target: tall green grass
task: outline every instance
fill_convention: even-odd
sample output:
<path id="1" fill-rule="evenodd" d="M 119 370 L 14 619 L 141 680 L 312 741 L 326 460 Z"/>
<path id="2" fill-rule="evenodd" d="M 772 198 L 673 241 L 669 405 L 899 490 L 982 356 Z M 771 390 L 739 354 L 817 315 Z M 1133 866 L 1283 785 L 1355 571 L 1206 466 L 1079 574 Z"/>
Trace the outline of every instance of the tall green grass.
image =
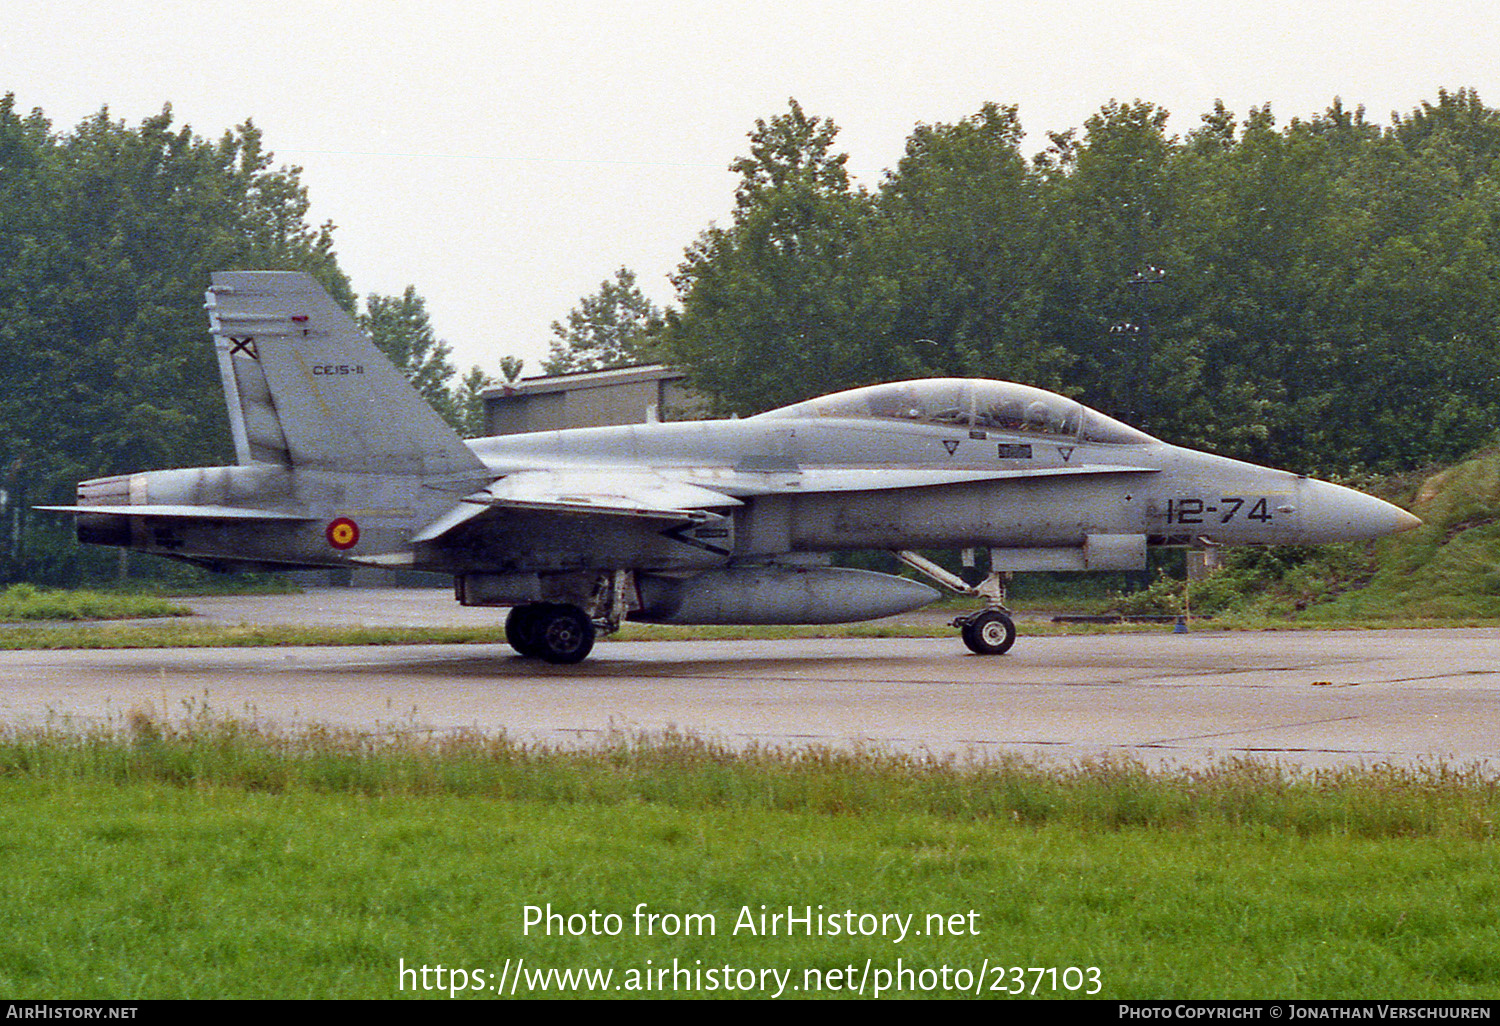
<path id="1" fill-rule="evenodd" d="M 1126 759 L 1092 762 L 1057 771 L 1019 759 L 951 760 L 874 751 L 735 749 L 693 736 L 619 737 L 596 749 L 572 751 L 471 734 L 361 733 L 315 726 L 286 733 L 193 708 L 176 721 L 137 712 L 116 723 L 80 731 L 65 723 L 0 736 L 0 992 L 20 998 L 259 997 L 450 998 L 446 992 L 401 990 L 397 965 L 444 965 L 494 973 L 520 957 L 536 968 L 629 970 L 672 963 L 769 967 L 796 974 L 869 961 L 878 969 L 1001 966 L 1097 967 L 1102 998 L 1471 998 L 1491 996 L 1500 972 L 1494 782 L 1476 770 L 1387 768 L 1306 773 L 1246 762 L 1156 773 Z M 973 932 L 908 938 L 731 935 L 742 909 L 822 906 L 831 910 L 972 916 Z M 651 910 L 716 916 L 716 936 L 537 934 L 523 929 L 524 907 L 548 904 L 563 912 Z M 585 996 L 556 987 L 517 996 Z"/>
<path id="2" fill-rule="evenodd" d="M 685 809 L 723 808 L 839 815 L 878 809 L 969 821 L 998 821 L 1029 826 L 1061 822 L 1090 830 L 1252 828 L 1309 836 L 1492 838 L 1500 808 L 1500 784 L 1476 767 L 1386 765 L 1305 771 L 1249 760 L 1229 760 L 1207 768 L 1154 770 L 1130 758 L 1088 760 L 1065 769 L 1006 754 L 966 760 L 865 749 L 747 747 L 741 750 L 687 734 L 615 738 L 600 747 L 569 749 L 474 733 L 362 732 L 317 725 L 288 734 L 259 724 L 198 713 L 173 722 L 136 710 L 121 724 L 78 732 L 60 727 L 0 731 L 0 777 L 237 789 L 278 794 L 302 792 L 364 795 L 443 795 L 563 803 L 614 804 L 645 802 Z"/>
<path id="3" fill-rule="evenodd" d="M 22 583 L 0 590 L 0 622 L 51 620 L 68 621 L 190 616 L 191 610 L 170 602 L 158 595 L 84 590 L 58 590 Z"/>

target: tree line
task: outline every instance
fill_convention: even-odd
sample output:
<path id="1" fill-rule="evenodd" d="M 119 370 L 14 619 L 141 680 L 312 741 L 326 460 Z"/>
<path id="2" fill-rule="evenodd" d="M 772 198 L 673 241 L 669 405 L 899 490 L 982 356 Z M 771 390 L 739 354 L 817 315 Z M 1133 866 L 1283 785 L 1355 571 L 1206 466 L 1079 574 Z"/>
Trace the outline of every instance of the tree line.
<path id="1" fill-rule="evenodd" d="M 783 114 L 755 123 L 747 153 L 730 166 L 739 177 L 730 223 L 706 229 L 690 247 L 674 278 L 679 301 L 654 324 L 625 316 L 636 358 L 666 359 L 688 369 L 724 412 L 750 413 L 833 390 L 902 377 L 983 375 L 1055 389 L 1175 442 L 1307 472 L 1393 471 L 1456 458 L 1494 437 L 1500 414 L 1500 114 L 1461 89 L 1380 126 L 1336 100 L 1323 114 L 1278 126 L 1270 107 L 1252 108 L 1242 120 L 1217 103 L 1185 137 L 1168 134 L 1168 112 L 1148 102 L 1109 103 L 1077 130 L 1049 134 L 1046 149 L 1028 159 L 1018 109 L 989 103 L 961 122 L 916 126 L 897 165 L 871 190 L 852 185 L 833 120 L 808 114 L 795 100 Z M 554 325 L 564 347 L 577 340 Z"/>

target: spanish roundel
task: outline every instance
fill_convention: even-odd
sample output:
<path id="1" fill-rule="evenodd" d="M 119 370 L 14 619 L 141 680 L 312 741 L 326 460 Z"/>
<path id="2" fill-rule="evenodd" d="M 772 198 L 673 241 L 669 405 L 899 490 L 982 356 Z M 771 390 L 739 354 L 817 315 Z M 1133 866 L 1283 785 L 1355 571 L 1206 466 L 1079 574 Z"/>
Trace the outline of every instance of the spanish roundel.
<path id="1" fill-rule="evenodd" d="M 354 520 L 344 517 L 340 517 L 330 522 L 326 528 L 325 535 L 328 542 L 334 549 L 345 550 L 350 548 L 358 543 L 360 535 L 359 527 Z"/>

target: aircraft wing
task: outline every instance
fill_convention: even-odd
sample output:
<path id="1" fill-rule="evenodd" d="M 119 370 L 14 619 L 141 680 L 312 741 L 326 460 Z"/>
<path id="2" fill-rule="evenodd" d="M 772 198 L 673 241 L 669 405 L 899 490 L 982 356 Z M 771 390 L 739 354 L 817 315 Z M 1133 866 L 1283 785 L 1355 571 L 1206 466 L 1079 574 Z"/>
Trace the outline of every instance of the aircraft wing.
<path id="1" fill-rule="evenodd" d="M 411 539 L 414 543 L 433 541 L 490 511 L 507 509 L 554 512 L 562 515 L 628 517 L 672 523 L 694 523 L 713 518 L 712 510 L 742 505 L 741 496 L 892 490 L 988 481 L 1095 474 L 1141 474 L 1157 472 L 1156 468 L 1099 464 L 1066 467 L 973 469 L 816 467 L 761 472 L 722 468 L 597 468 L 561 470 L 527 470 L 515 472 L 470 495 Z"/>
<path id="2" fill-rule="evenodd" d="M 748 496 L 772 494 L 894 490 L 988 481 L 1099 474 L 1142 474 L 1158 472 L 1156 468 L 1106 464 L 1081 464 L 1073 466 L 1029 468 L 953 468 L 811 467 L 769 471 L 746 471 L 737 469 L 695 468 L 684 471 L 662 471 L 680 476 L 680 480 L 734 496 Z"/>
<path id="3" fill-rule="evenodd" d="M 649 470 L 589 470 L 528 470 L 510 474 L 478 492 L 465 496 L 460 504 L 418 532 L 412 542 L 432 541 L 461 525 L 494 510 L 521 510 L 550 512 L 562 515 L 624 517 L 672 523 L 697 523 L 714 517 L 708 510 L 739 506 L 744 503 L 720 490 L 669 478 Z"/>

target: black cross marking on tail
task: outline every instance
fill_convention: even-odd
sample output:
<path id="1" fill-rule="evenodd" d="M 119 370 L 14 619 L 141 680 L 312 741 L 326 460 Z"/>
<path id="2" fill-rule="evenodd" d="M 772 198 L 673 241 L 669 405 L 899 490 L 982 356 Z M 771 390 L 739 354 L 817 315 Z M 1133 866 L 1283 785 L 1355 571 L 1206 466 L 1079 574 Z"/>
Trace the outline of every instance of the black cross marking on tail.
<path id="1" fill-rule="evenodd" d="M 254 360 L 258 360 L 258 354 L 255 347 L 253 337 L 235 338 L 228 338 L 231 344 L 229 355 L 233 356 L 242 352 Z"/>

